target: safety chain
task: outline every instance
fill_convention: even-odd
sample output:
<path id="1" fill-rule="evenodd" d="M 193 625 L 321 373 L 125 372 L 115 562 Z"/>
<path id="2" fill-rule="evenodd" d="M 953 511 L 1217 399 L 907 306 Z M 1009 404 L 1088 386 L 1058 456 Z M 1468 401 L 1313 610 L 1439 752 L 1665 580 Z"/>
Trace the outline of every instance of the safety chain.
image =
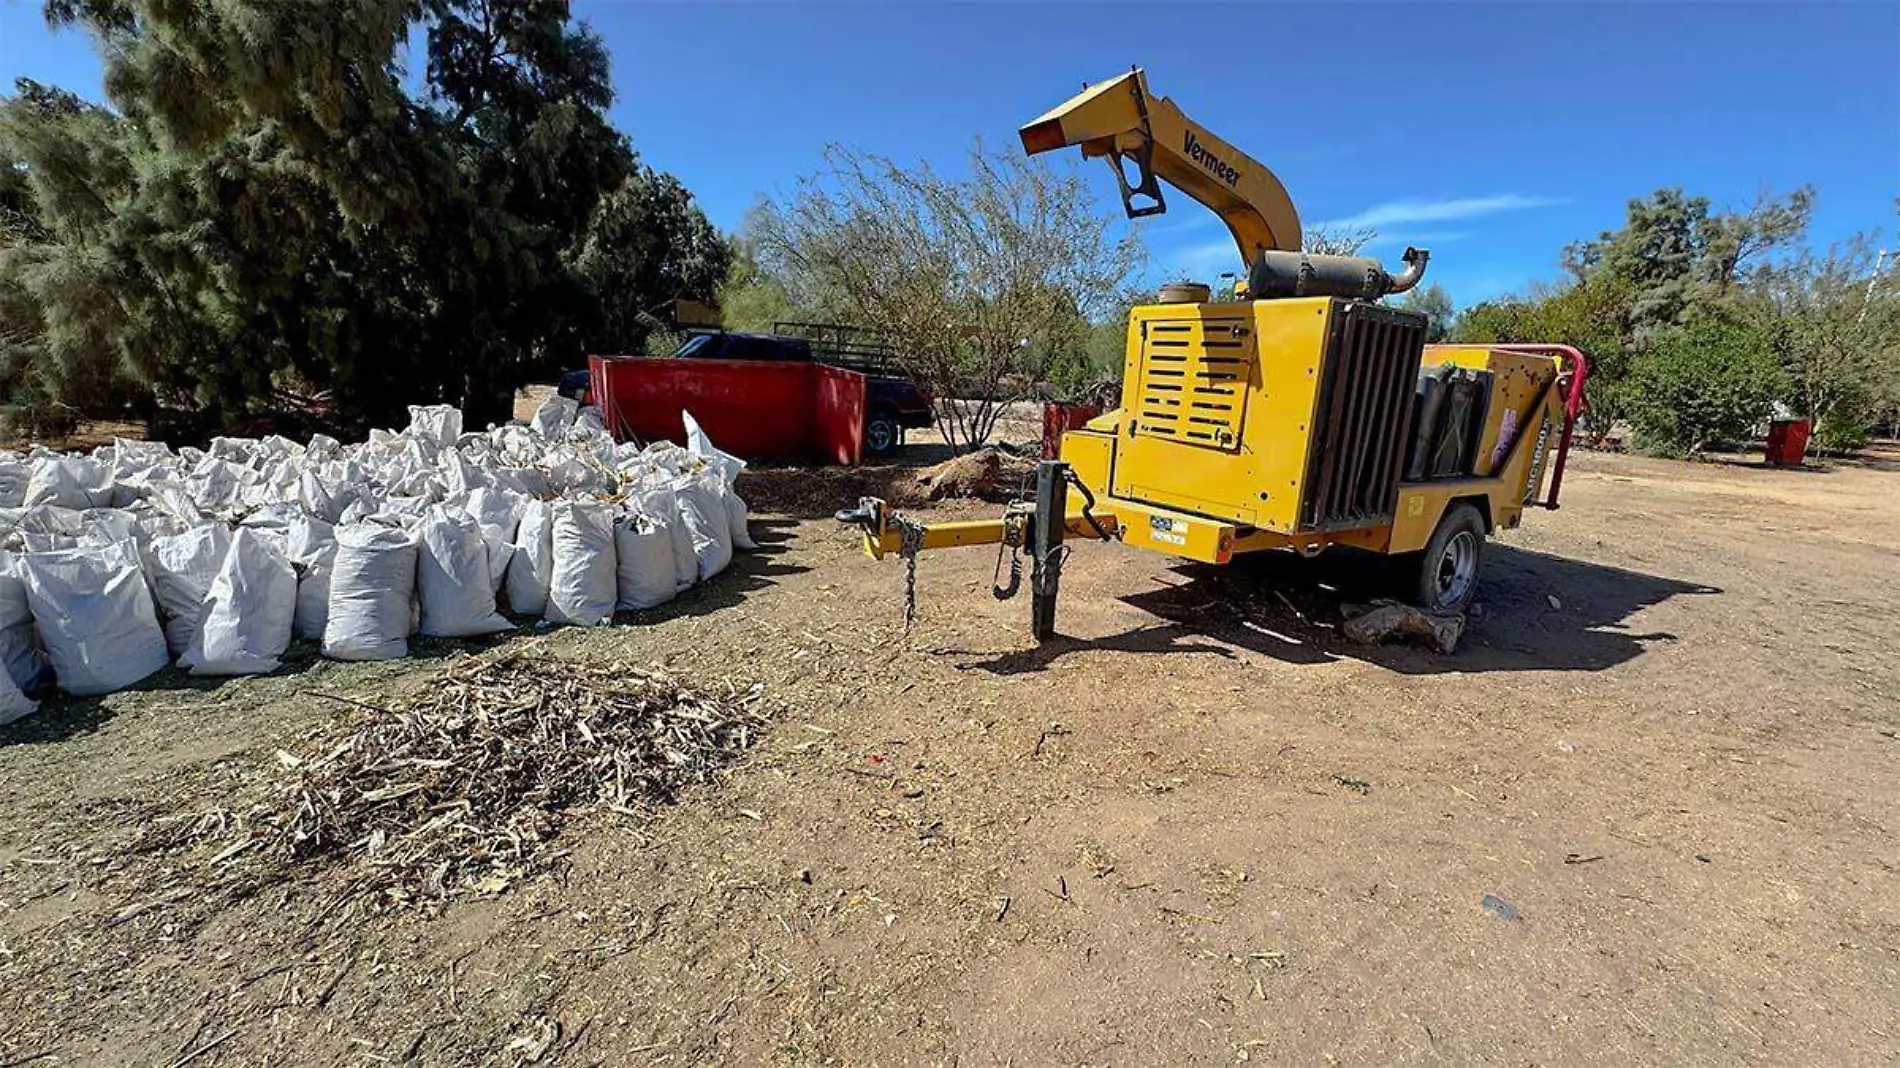
<path id="1" fill-rule="evenodd" d="M 998 601 L 1010 600 L 1020 589 L 1022 574 L 1021 549 L 1023 545 L 1026 525 L 1020 522 L 1011 522 L 1006 516 L 1004 535 L 999 543 L 997 561 L 993 572 L 992 595 Z M 1008 556 L 1010 577 L 1006 585 L 1000 579 L 1005 555 Z"/>
<path id="2" fill-rule="evenodd" d="M 906 574 L 904 616 L 905 632 L 909 632 L 915 616 L 916 596 L 917 557 L 922 549 L 926 528 L 923 523 L 901 514 L 894 514 L 889 521 L 900 529 L 899 556 L 905 560 Z"/>

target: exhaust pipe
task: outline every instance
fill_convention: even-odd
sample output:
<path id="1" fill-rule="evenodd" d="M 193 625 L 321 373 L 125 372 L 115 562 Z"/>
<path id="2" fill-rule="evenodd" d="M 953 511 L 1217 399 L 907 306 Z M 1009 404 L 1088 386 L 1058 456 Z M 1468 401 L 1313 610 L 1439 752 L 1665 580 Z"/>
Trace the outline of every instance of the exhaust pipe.
<path id="1" fill-rule="evenodd" d="M 1286 251 L 1262 251 L 1249 272 L 1248 295 L 1254 299 L 1320 296 L 1372 300 L 1415 288 L 1423 278 L 1429 258 L 1429 250 L 1408 247 L 1402 259 L 1407 267 L 1397 275 L 1390 274 L 1376 259 L 1367 257 L 1323 255 Z"/>
<path id="2" fill-rule="evenodd" d="M 1401 274 L 1390 279 L 1387 294 L 1403 293 L 1417 286 L 1424 276 L 1430 254 L 1428 250 L 1408 246 L 1401 260 L 1407 266 Z"/>

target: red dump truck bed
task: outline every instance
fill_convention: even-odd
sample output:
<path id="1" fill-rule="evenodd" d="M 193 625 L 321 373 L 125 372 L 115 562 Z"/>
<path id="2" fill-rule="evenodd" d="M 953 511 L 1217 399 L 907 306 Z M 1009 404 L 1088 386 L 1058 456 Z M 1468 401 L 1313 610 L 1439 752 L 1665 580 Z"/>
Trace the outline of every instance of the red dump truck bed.
<path id="1" fill-rule="evenodd" d="M 590 389 L 611 434 L 622 440 L 685 440 L 682 413 L 688 410 L 720 448 L 749 460 L 804 460 L 853 465 L 863 460 L 867 381 L 863 373 L 817 363 L 736 360 L 590 356 Z"/>

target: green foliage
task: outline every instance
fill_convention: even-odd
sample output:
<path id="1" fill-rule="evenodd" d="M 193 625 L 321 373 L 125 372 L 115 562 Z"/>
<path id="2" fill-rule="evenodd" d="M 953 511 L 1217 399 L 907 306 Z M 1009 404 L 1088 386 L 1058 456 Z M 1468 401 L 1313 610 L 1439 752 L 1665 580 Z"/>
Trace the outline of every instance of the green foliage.
<path id="1" fill-rule="evenodd" d="M 1746 211 L 1714 213 L 1707 197 L 1689 197 L 1679 187 L 1658 190 L 1645 199 L 1631 200 L 1624 227 L 1566 247 L 1562 262 L 1575 280 L 1606 280 L 1614 283 L 1626 300 L 1623 318 L 1629 341 L 1639 340 L 1654 330 L 1682 324 L 1707 311 L 1726 296 L 1752 262 L 1769 253 L 1793 245 L 1805 232 L 1814 199 L 1814 191 L 1806 186 L 1781 197 L 1763 194 Z"/>
<path id="2" fill-rule="evenodd" d="M 1814 420 L 1817 446 L 1838 452 L 1864 445 L 1873 424 L 1900 409 L 1900 280 L 1892 270 L 1882 270 L 1875 234 L 1861 234 L 1831 247 L 1822 255 L 1807 251 L 1760 271 L 1737 303 L 1749 320 L 1770 337 L 1791 381 L 1786 401 L 1795 411 Z"/>
<path id="3" fill-rule="evenodd" d="M 408 402 L 461 402 L 473 424 L 505 418 L 515 385 L 569 366 L 590 348 L 637 348 L 651 325 L 639 314 L 681 295 L 706 296 L 725 269 L 726 249 L 672 178 L 645 169 L 603 113 L 612 98 L 605 48 L 558 0 L 343 0 L 290 4 L 235 0 L 206 5 L 140 0 L 57 0 L 48 17 L 90 31 L 102 45 L 111 111 L 24 80 L 0 108 L 0 309 L 0 393 L 15 413 L 193 413 L 205 432 L 275 407 L 288 394 L 326 396 L 344 421 L 393 421 Z M 396 51 L 419 28 L 426 36 L 426 77 L 420 96 L 407 91 Z"/>
<path id="4" fill-rule="evenodd" d="M 1093 404 L 1109 408 L 1119 402 L 1126 361 L 1127 325 L 1131 309 L 1146 298 L 1142 293 L 1127 289 L 1094 321 L 1083 324 L 1074 342 L 1051 361 L 1046 374 L 1049 399 L 1064 403 Z"/>
<path id="5" fill-rule="evenodd" d="M 1865 412 L 1843 411 L 1821 419 L 1814 427 L 1812 440 L 1816 450 L 1840 454 L 1851 453 L 1865 446 L 1872 437 L 1873 415 Z"/>
<path id="6" fill-rule="evenodd" d="M 1864 240 L 1856 262 L 1819 258 L 1798 249 L 1814 204 L 1814 190 L 1804 187 L 1782 196 L 1764 194 L 1743 211 L 1715 211 L 1707 199 L 1667 188 L 1630 203 L 1625 226 L 1563 250 L 1569 283 L 1536 294 L 1469 308 L 1453 332 L 1458 339 L 1477 342 L 1552 341 L 1575 345 L 1592 357 L 1585 435 L 1601 438 L 1627 417 L 1645 437 L 1691 452 L 1709 441 L 1677 441 L 1701 433 L 1693 416 L 1679 436 L 1665 416 L 1679 398 L 1667 393 L 1659 399 L 1644 395 L 1664 385 L 1655 354 L 1680 352 L 1681 329 L 1715 319 L 1746 323 L 1777 357 L 1793 392 L 1782 398 L 1845 441 L 1856 410 L 1880 410 L 1873 397 L 1899 390 L 1892 364 L 1876 354 L 1891 350 L 1896 327 L 1877 316 L 1861 321 L 1862 296 L 1872 278 Z M 1752 380 L 1752 362 L 1735 370 L 1740 379 Z M 1651 368 L 1644 376 L 1633 374 L 1639 362 Z"/>
<path id="7" fill-rule="evenodd" d="M 710 295 L 726 274 L 730 251 L 724 240 L 692 203 L 690 195 L 673 176 L 651 171 L 638 163 L 616 189 L 601 197 L 580 236 L 565 258 L 570 271 L 587 295 L 581 312 L 593 314 L 584 340 L 592 352 L 641 352 L 649 331 L 669 320 L 672 302 L 680 296 Z"/>
<path id="8" fill-rule="evenodd" d="M 1760 428 L 1786 387 L 1786 379 L 1768 338 L 1748 325 L 1707 317 L 1686 326 L 1660 330 L 1633 362 L 1628 381 L 1629 417 L 1643 446 L 1663 453 L 1695 455 L 1715 443 L 1746 440 Z"/>
<path id="9" fill-rule="evenodd" d="M 842 148 L 830 149 L 826 171 L 801 181 L 794 195 L 769 204 L 750 221 L 759 258 L 797 304 L 870 328 L 895 345 L 908 370 L 937 397 L 938 424 L 950 444 L 969 448 L 986 441 L 1006 403 L 1030 396 L 1054 365 L 1085 354 L 1091 324 L 1108 320 L 1140 259 L 1140 245 L 1099 210 L 1077 172 L 1013 154 L 990 155 L 977 146 L 970 155 L 968 177 L 949 178 L 930 168 Z"/>
<path id="10" fill-rule="evenodd" d="M 640 351 L 646 356 L 660 358 L 672 356 L 686 338 L 687 334 L 667 329 L 656 329 L 645 336 Z"/>
<path id="11" fill-rule="evenodd" d="M 716 296 L 725 328 L 736 331 L 770 333 L 776 323 L 806 318 L 805 310 L 795 305 L 784 284 L 761 266 L 748 240 L 740 238 L 732 240 L 727 273 L 716 289 Z M 752 215 L 753 220 L 759 219 L 758 208 Z M 821 312 L 809 317 L 824 318 Z M 755 225 L 749 219 L 749 229 Z"/>
<path id="12" fill-rule="evenodd" d="M 1427 343 L 1438 343 L 1448 339 L 1455 319 L 1453 303 L 1447 291 L 1435 281 L 1408 291 L 1400 303 L 1401 308 L 1425 314 L 1428 318 Z"/>
<path id="13" fill-rule="evenodd" d="M 1457 320 L 1452 331 L 1452 340 L 1471 343 L 1525 343 L 1538 342 L 1574 345 L 1591 360 L 1591 373 L 1586 382 L 1586 410 L 1582 423 L 1586 437 L 1600 439 L 1612 433 L 1617 422 L 1627 417 L 1624 382 L 1629 362 L 1625 327 L 1628 303 L 1626 284 L 1603 274 L 1535 294 L 1528 298 L 1486 302 L 1467 309 Z"/>

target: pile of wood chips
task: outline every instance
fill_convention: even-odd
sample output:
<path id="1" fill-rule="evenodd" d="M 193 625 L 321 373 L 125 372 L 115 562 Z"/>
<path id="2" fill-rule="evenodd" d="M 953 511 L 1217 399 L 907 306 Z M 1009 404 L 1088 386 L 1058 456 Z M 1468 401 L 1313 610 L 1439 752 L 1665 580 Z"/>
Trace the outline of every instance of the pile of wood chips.
<path id="1" fill-rule="evenodd" d="M 754 742 L 762 725 L 758 687 L 714 693 L 689 688 L 667 675 L 626 664 L 588 664 L 549 658 L 508 657 L 445 671 L 416 700 L 388 709 L 357 702 L 366 712 L 338 743 L 317 755 L 299 756 L 280 750 L 261 799 L 247 808 L 200 820 L 187 836 L 218 849 L 212 865 L 273 880 L 318 862 L 343 864 L 351 898 L 366 893 L 387 904 L 427 902 L 466 893 L 496 892 L 546 858 L 549 842 L 571 816 L 598 808 L 639 816 L 687 787 L 708 781 Z"/>

